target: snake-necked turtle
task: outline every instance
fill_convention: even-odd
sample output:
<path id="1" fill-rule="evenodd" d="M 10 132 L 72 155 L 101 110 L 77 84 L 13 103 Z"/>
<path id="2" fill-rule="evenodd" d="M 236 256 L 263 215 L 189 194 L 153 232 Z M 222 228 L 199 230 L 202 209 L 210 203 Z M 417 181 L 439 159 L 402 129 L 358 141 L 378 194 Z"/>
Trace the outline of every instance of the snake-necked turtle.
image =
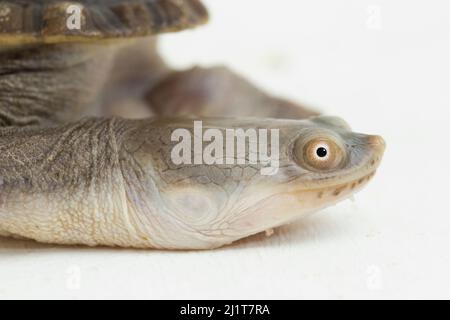
<path id="1" fill-rule="evenodd" d="M 46 243 L 99 245 L 146 248 L 179 249 L 206 249 L 219 247 L 250 235 L 274 228 L 348 197 L 363 186 L 375 173 L 385 149 L 381 137 L 354 133 L 342 119 L 320 116 L 293 103 L 267 94 L 226 68 L 195 68 L 185 71 L 172 71 L 157 54 L 155 37 L 160 33 L 178 31 L 205 23 L 208 18 L 207 9 L 197 0 L 80 0 L 76 2 L 45 0 L 0 1 L 0 235 L 27 238 Z"/>

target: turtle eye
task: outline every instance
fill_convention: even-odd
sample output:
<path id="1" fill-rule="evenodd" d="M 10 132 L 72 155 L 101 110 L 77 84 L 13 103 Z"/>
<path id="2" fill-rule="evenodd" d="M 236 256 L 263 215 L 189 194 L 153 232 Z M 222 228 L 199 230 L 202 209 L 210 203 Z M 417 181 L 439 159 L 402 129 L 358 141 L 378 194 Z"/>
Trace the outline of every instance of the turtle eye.
<path id="1" fill-rule="evenodd" d="M 338 145 L 335 141 L 325 138 L 315 138 L 305 143 L 301 141 L 296 143 L 295 150 L 297 160 L 308 169 L 315 171 L 329 171 L 338 168 L 343 162 L 345 158 L 345 153 L 342 147 Z"/>

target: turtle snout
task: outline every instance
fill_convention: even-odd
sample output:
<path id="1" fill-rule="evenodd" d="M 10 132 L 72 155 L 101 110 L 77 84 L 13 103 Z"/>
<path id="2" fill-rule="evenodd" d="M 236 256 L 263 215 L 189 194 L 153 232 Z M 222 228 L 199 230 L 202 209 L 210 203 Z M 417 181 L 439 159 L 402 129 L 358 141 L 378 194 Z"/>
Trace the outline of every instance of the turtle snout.
<path id="1" fill-rule="evenodd" d="M 381 151 L 379 152 L 384 152 L 384 151 L 386 147 L 386 143 L 384 139 L 381 136 L 377 135 L 371 135 L 367 137 L 367 141 L 369 145 L 375 149 Z"/>
<path id="2" fill-rule="evenodd" d="M 369 135 L 366 139 L 368 147 L 369 147 L 371 156 L 370 164 L 370 168 L 371 167 L 375 169 L 379 166 L 383 157 L 386 147 L 386 143 L 384 139 L 380 136 L 378 135 Z"/>

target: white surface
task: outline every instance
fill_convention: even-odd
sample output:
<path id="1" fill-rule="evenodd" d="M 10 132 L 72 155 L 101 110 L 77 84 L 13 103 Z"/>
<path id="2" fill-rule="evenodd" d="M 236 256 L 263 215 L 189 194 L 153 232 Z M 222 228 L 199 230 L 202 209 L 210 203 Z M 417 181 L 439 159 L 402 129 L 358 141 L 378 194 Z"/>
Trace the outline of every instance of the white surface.
<path id="1" fill-rule="evenodd" d="M 247 75 L 263 87 L 318 107 L 326 113 L 340 115 L 351 123 L 355 130 L 383 135 L 388 143 L 386 157 L 376 178 L 357 198 L 356 203 L 345 202 L 293 225 L 277 230 L 273 237 L 257 236 L 230 247 L 210 252 L 166 252 L 56 247 L 5 239 L 0 239 L 0 298 L 305 298 L 450 298 L 450 234 L 449 181 L 450 154 L 448 145 L 450 98 L 450 7 L 448 1 L 364 1 L 227 0 L 223 1 L 208 0 L 213 20 L 207 28 L 166 37 L 162 47 L 174 65 L 184 67 L 199 62 L 205 65 L 225 63 Z"/>

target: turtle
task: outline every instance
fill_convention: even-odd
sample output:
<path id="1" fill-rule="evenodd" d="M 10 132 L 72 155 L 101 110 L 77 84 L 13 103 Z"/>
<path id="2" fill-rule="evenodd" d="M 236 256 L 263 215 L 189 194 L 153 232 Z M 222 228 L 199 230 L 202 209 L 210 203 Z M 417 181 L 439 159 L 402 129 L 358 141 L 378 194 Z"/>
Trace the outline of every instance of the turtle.
<path id="1" fill-rule="evenodd" d="M 209 20 L 208 9 L 198 0 L 80 0 L 76 2 L 48 0 L 0 0 L 0 235 L 59 245 L 78 245 L 170 250 L 202 250 L 219 248 L 249 236 L 281 226 L 347 198 L 364 187 L 374 175 L 381 162 L 386 144 L 381 136 L 353 132 L 348 123 L 337 117 L 327 116 L 266 92 L 227 67 L 196 67 L 186 70 L 173 70 L 159 54 L 158 35 L 199 27 Z"/>

